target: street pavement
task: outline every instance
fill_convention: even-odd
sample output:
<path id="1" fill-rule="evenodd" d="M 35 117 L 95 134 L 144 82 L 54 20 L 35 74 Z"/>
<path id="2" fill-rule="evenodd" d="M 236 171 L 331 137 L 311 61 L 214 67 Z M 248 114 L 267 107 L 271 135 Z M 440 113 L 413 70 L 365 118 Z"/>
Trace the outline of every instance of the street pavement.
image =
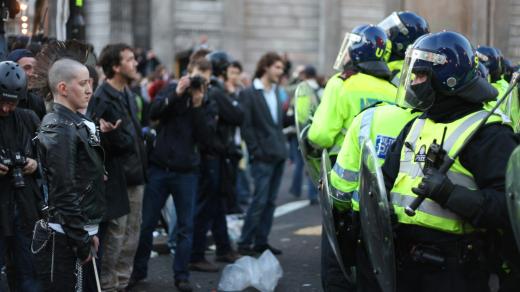
<path id="1" fill-rule="evenodd" d="M 275 218 L 270 237 L 270 244 L 284 251 L 282 255 L 277 256 L 283 270 L 283 275 L 279 282 L 275 291 L 279 292 L 284 291 L 322 291 L 320 281 L 320 249 L 321 221 L 319 205 L 309 205 L 307 200 L 305 187 L 301 198 L 296 198 L 288 193 L 292 177 L 292 166 L 288 163 L 286 167 L 277 201 L 278 213 L 284 209 L 289 209 L 290 212 Z M 131 292 L 157 292 L 176 291 L 173 281 L 172 262 L 172 256 L 168 254 L 162 254 L 150 260 L 148 278 L 135 286 Z M 217 291 L 218 285 L 222 271 L 226 264 L 216 263 L 220 269 L 220 273 L 211 273 L 191 272 L 191 281 L 196 291 Z M 215 255 L 211 252 L 207 252 L 207 259 L 213 261 Z M 303 206 L 301 208 L 291 211 L 291 207 Z M 245 291 L 258 291 L 251 288 Z"/>

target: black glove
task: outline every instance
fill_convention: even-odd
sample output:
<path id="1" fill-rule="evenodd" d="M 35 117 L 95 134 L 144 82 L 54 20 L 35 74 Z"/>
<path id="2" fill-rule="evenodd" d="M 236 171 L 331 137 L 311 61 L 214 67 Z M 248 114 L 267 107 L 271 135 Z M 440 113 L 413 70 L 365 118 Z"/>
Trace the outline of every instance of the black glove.
<path id="1" fill-rule="evenodd" d="M 412 188 L 412 191 L 416 194 L 420 196 L 425 196 L 444 206 L 454 189 L 454 185 L 447 176 L 446 174 L 441 173 L 438 169 L 434 168 L 429 168 L 425 171 L 425 175 L 421 182 L 417 188 Z"/>

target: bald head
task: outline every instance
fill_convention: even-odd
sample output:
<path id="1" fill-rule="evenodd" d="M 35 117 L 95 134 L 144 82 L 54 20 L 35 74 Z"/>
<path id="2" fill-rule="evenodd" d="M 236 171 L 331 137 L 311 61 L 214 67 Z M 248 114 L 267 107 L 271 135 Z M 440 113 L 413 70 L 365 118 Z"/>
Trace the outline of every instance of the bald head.
<path id="1" fill-rule="evenodd" d="M 50 87 L 54 98 L 54 102 L 65 106 L 73 111 L 78 111 L 87 108 L 92 93 L 91 82 L 88 69 L 82 64 L 76 61 L 69 59 L 62 59 L 55 62 L 51 67 L 49 71 L 49 87 Z"/>
<path id="2" fill-rule="evenodd" d="M 61 59 L 55 62 L 51 67 L 48 74 L 49 82 L 49 86 L 51 90 L 52 94 L 56 96 L 58 93 L 58 86 L 60 82 L 70 83 L 74 79 L 83 72 L 88 70 L 84 65 L 77 61 L 70 59 Z"/>

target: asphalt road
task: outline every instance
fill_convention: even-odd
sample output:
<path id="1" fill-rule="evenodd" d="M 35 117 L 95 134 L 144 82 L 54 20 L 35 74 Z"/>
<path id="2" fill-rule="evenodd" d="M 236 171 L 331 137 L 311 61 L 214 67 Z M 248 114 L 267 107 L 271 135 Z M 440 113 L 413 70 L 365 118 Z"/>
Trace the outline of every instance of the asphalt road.
<path id="1" fill-rule="evenodd" d="M 292 166 L 287 164 L 280 191 L 278 195 L 277 205 L 286 207 L 278 210 L 304 205 L 302 207 L 275 218 L 273 227 L 270 237 L 270 244 L 284 251 L 282 255 L 276 256 L 283 270 L 283 276 L 279 281 L 275 291 L 322 291 L 320 283 L 320 243 L 321 227 L 320 210 L 318 205 L 308 205 L 307 197 L 296 198 L 289 194 L 288 190 L 292 177 Z M 150 259 L 149 277 L 134 287 L 131 291 L 139 292 L 143 291 L 156 292 L 176 291 L 173 281 L 172 262 L 172 255 L 164 254 Z M 196 291 L 217 291 L 218 284 L 225 264 L 216 263 L 220 269 L 220 273 L 211 273 L 191 272 L 191 281 Z M 207 259 L 212 261 L 214 256 L 211 252 L 207 252 Z M 258 291 L 255 289 L 248 289 L 245 291 Z"/>

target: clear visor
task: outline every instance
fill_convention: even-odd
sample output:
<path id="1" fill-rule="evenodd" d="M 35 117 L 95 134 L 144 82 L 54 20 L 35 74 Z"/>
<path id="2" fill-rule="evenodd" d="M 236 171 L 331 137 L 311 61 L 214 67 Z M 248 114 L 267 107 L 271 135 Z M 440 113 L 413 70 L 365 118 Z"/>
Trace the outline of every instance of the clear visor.
<path id="1" fill-rule="evenodd" d="M 402 22 L 397 13 L 398 12 L 393 12 L 393 13 L 380 22 L 377 26 L 381 28 L 385 31 L 388 36 L 394 34 L 394 30 L 396 30 L 402 34 L 407 36 L 409 32 L 405 25 Z"/>
<path id="2" fill-rule="evenodd" d="M 429 65 L 441 65 L 447 63 L 446 56 L 416 49 L 409 48 L 407 51 L 402 70 L 396 99 L 396 104 L 404 107 L 417 109 L 423 111 L 431 107 L 434 101 L 432 97 L 427 98 L 427 97 L 419 95 L 413 90 L 412 86 L 420 84 L 427 81 L 430 77 L 429 70 L 425 67 L 429 67 L 424 63 L 431 63 Z"/>
<path id="3" fill-rule="evenodd" d="M 479 60 L 483 62 L 487 62 L 489 60 L 488 56 L 485 55 L 477 51 L 476 50 L 476 54 Z"/>
<path id="4" fill-rule="evenodd" d="M 338 71 L 342 71 L 344 66 L 350 59 L 349 55 L 348 54 L 348 49 L 355 43 L 361 42 L 362 38 L 360 35 L 348 32 L 345 36 L 342 43 L 334 64 L 333 68 Z"/>

